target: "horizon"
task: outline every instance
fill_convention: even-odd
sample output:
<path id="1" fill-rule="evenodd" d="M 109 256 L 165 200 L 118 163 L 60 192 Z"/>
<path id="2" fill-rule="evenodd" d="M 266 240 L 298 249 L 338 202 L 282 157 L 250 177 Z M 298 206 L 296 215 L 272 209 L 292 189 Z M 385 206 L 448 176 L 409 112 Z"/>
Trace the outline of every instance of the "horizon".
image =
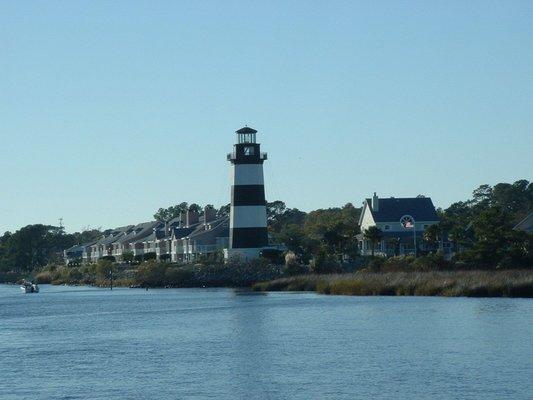
<path id="1" fill-rule="evenodd" d="M 471 198 L 473 190 L 483 184 L 512 183 L 523 178 L 532 181 L 533 119 L 530 108 L 533 96 L 533 23 L 533 2 L 492 3 L 451 1 L 445 4 L 383 4 L 339 2 L 324 4 L 290 3 L 248 4 L 237 1 L 205 4 L 163 2 L 21 3 L 4 1 L 0 6 L 0 43 L 6 56 L 0 65 L 0 103 L 2 148 L 0 162 L 4 172 L 0 179 L 3 190 L 0 206 L 0 233 L 37 223 L 58 226 L 61 217 L 68 233 L 88 227 L 105 229 L 151 220 L 157 209 L 185 202 L 221 206 L 230 202 L 229 163 L 224 159 L 234 144 L 234 131 L 247 124 L 258 130 L 258 141 L 269 156 L 264 169 L 267 201 L 280 200 L 305 212 L 352 203 L 356 208 L 375 191 L 381 197 L 430 197 L 437 209 Z"/>

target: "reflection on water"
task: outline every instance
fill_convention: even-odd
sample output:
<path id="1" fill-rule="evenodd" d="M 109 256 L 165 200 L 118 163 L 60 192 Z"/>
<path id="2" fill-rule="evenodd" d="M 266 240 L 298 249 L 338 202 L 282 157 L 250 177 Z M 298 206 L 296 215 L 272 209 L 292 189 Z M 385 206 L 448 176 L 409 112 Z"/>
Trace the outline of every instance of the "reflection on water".
<path id="1" fill-rule="evenodd" d="M 85 287 L 55 287 L 43 285 L 38 295 L 22 295 L 16 286 L 0 285 L 0 399 L 40 398 L 99 399 L 196 398 L 239 399 L 351 399 L 355 398 L 530 399 L 533 352 L 531 348 L 533 309 L 531 300 L 403 297 L 357 297 L 323 296 L 306 293 L 261 293 L 223 289 L 117 289 L 112 291 Z"/>

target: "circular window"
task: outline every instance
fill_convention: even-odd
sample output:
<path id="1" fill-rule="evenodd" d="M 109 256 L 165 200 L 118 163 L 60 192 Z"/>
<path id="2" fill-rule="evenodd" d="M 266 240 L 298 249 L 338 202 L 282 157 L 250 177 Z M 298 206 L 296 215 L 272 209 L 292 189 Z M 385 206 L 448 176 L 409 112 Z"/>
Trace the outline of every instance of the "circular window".
<path id="1" fill-rule="evenodd" d="M 414 224 L 415 222 L 413 217 L 409 215 L 404 215 L 400 220 L 401 225 L 406 229 L 409 229 L 414 227 Z"/>

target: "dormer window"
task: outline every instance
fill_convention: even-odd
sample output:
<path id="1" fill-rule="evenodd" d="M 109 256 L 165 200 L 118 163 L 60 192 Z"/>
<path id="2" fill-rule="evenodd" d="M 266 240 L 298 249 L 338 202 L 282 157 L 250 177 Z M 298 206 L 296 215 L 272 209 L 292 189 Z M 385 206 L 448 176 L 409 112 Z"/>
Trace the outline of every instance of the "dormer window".
<path id="1" fill-rule="evenodd" d="M 254 154 L 254 150 L 255 150 L 253 146 L 247 146 L 245 147 L 244 148 L 244 155 L 247 156 L 253 156 Z"/>

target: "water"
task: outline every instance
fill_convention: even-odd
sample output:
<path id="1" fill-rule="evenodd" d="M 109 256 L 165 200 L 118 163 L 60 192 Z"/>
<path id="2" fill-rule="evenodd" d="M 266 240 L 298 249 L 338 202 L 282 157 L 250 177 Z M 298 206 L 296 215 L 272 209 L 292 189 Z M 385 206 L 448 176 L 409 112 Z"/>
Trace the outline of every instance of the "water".
<path id="1" fill-rule="evenodd" d="M 296 293 L 252 294 L 223 289 L 164 289 L 158 290 L 126 289 L 106 290 L 83 287 L 58 287 L 42 285 L 40 294 L 22 294 L 17 286 L 0 285 L 0 399 L 346 399 L 533 399 L 533 301 L 524 299 L 482 299 L 411 297 L 346 297 Z"/>

